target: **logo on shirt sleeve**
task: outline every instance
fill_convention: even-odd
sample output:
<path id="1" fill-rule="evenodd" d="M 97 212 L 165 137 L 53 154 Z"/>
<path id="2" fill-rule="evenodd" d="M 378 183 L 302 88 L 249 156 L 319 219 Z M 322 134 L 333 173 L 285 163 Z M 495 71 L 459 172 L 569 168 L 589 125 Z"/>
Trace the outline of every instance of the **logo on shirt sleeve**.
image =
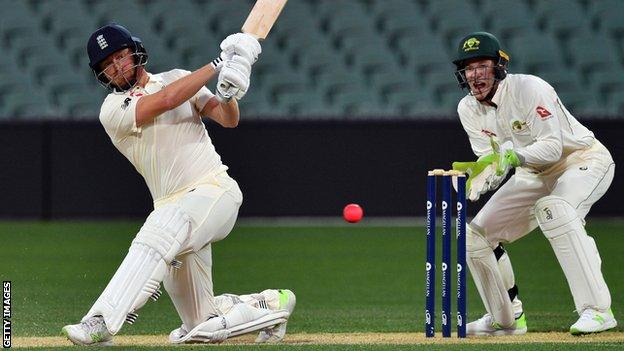
<path id="1" fill-rule="evenodd" d="M 552 115 L 547 109 L 541 106 L 538 106 L 536 109 L 537 114 L 539 115 L 542 120 L 544 120 L 550 118 Z"/>

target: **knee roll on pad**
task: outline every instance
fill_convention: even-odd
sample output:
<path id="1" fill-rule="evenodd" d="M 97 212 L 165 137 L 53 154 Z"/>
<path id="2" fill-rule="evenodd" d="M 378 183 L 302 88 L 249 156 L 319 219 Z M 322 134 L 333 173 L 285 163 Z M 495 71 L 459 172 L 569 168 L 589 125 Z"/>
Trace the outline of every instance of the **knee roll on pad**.
<path id="1" fill-rule="evenodd" d="M 466 238 L 466 249 L 468 256 L 475 254 L 479 255 L 481 254 L 487 254 L 481 251 L 487 251 L 488 254 L 493 254 L 492 247 L 491 243 L 486 239 L 484 235 L 479 232 L 479 231 L 469 224 L 467 225 Z"/>
<path id="2" fill-rule="evenodd" d="M 189 237 L 191 229 L 190 216 L 183 211 L 179 205 L 170 204 L 154 210 L 148 217 L 132 243 L 142 244 L 152 248 L 158 252 L 168 264 L 170 263 L 180 251 L 183 245 Z"/>
<path id="3" fill-rule="evenodd" d="M 535 214 L 537 222 L 547 238 L 551 239 L 563 234 L 567 233 L 566 228 L 573 223 L 572 222 L 577 221 L 583 226 L 577 214 L 575 209 L 564 199 L 558 196 L 550 195 L 539 199 L 535 205 Z"/>
<path id="4" fill-rule="evenodd" d="M 609 291 L 601 272 L 601 259 L 593 238 L 588 236 L 581 220 L 572 206 L 563 198 L 550 195 L 537 200 L 535 207 L 535 215 L 538 223 L 544 234 L 548 238 L 566 277 L 575 302 L 576 311 L 582 311 L 587 308 L 592 308 L 598 310 L 605 310 L 610 307 L 611 299 Z"/>

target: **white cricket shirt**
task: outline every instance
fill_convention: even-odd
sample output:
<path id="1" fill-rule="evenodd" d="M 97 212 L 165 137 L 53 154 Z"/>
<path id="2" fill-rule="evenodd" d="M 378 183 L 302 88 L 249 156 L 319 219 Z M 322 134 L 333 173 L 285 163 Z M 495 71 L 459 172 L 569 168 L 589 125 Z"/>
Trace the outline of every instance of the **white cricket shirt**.
<path id="1" fill-rule="evenodd" d="M 517 153 L 524 157 L 527 167 L 542 170 L 556 163 L 575 150 L 588 148 L 594 144 L 595 138 L 592 132 L 576 120 L 564 106 L 552 86 L 540 78 L 532 75 L 510 74 L 501 82 L 491 101 L 498 107 L 485 106 L 479 103 L 473 96 L 468 95 L 459 102 L 458 113 L 462 124 L 468 135 L 473 151 L 478 157 L 492 152 L 490 136 L 494 137 L 499 144 L 511 140 Z"/>
<path id="2" fill-rule="evenodd" d="M 137 101 L 144 95 L 156 93 L 172 82 L 190 73 L 189 71 L 177 69 L 159 74 L 148 74 L 149 80 L 144 89 L 138 86 L 122 94 L 112 93 L 108 95 L 102 105 L 99 118 L 114 145 L 133 165 L 145 180 L 154 201 L 161 200 L 198 182 L 209 174 L 227 169 L 222 163 L 202 122 L 199 112 L 213 95 L 206 87 L 202 87 L 196 95 L 176 108 L 157 116 L 152 123 L 137 127 L 135 116 Z"/>

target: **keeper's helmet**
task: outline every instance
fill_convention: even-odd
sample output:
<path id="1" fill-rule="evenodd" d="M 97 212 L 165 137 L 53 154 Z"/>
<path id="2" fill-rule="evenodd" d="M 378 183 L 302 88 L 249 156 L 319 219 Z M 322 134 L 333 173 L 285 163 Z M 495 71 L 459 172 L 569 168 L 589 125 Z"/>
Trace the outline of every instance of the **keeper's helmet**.
<path id="1" fill-rule="evenodd" d="M 489 32 L 473 32 L 461 39 L 458 46 L 456 59 L 453 62 L 457 68 L 455 75 L 461 88 L 468 88 L 468 83 L 465 76 L 465 61 L 476 58 L 489 58 L 494 59 L 496 63 L 494 69 L 495 79 L 500 80 L 504 79 L 507 74 L 507 67 L 510 57 L 503 51 L 497 38 Z"/>
<path id="2" fill-rule="evenodd" d="M 87 51 L 89 59 L 89 65 L 95 76 L 102 85 L 108 89 L 116 91 L 127 91 L 136 84 L 137 77 L 135 72 L 134 78 L 123 87 L 113 85 L 103 72 L 99 64 L 110 55 L 125 48 L 130 48 L 132 52 L 132 57 L 134 61 L 134 67 L 144 66 L 147 62 L 148 56 L 141 40 L 137 37 L 132 36 L 130 32 L 124 27 L 115 23 L 111 23 L 96 30 L 90 37 L 87 43 Z"/>

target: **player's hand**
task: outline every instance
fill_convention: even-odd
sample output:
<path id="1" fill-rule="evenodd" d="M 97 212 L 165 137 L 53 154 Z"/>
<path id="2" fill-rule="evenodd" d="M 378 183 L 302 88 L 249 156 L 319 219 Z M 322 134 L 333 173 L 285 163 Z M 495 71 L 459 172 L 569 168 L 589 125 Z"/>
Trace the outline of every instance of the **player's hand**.
<path id="1" fill-rule="evenodd" d="M 496 152 L 490 154 L 482 156 L 478 158 L 477 162 L 482 163 L 487 163 L 492 171 L 491 175 L 489 176 L 488 183 L 488 191 L 494 190 L 498 188 L 506 178 L 506 174 L 500 175 L 496 174 L 496 168 L 498 163 L 500 159 L 500 154 Z"/>
<path id="2" fill-rule="evenodd" d="M 229 59 L 236 55 L 246 58 L 252 66 L 257 60 L 259 55 L 262 51 L 259 41 L 253 35 L 242 33 L 235 33 L 237 34 L 232 34 L 227 37 L 221 42 L 220 47 L 222 51 L 222 58 Z"/>
<path id="3" fill-rule="evenodd" d="M 520 156 L 514 151 L 513 145 L 511 140 L 500 145 L 500 155 L 499 159 L 497 163 L 496 171 L 496 175 L 499 176 L 504 177 L 510 169 L 512 167 L 518 167 L 522 164 Z"/>
<path id="4" fill-rule="evenodd" d="M 502 155 L 499 162 L 497 166 L 496 173 L 497 175 L 502 176 L 506 175 L 511 167 L 518 167 L 522 164 L 520 156 L 513 150 L 507 150 L 504 155 Z"/>
<path id="5" fill-rule="evenodd" d="M 456 170 L 461 171 L 467 174 L 468 178 L 466 182 L 466 197 L 471 201 L 477 201 L 482 194 L 486 193 L 489 189 L 489 178 L 493 172 L 490 166 L 485 166 L 485 167 L 477 162 L 453 162 L 453 169 Z M 453 177 L 453 185 L 457 191 L 456 177 Z"/>
<path id="6" fill-rule="evenodd" d="M 250 85 L 251 65 L 245 58 L 235 55 L 229 60 L 225 61 L 220 71 L 217 84 L 217 98 L 221 101 L 228 101 L 232 98 L 239 100 L 245 95 Z"/>
<path id="7" fill-rule="evenodd" d="M 452 166 L 453 170 L 457 170 L 466 173 L 468 177 L 466 184 L 466 195 L 470 201 L 477 201 L 481 195 L 489 191 L 494 190 L 501 184 L 505 177 L 500 177 L 496 175 L 496 167 L 499 157 L 499 153 L 493 153 L 480 157 L 476 162 L 453 162 Z M 457 189 L 455 180 L 453 178 L 455 189 Z"/>

